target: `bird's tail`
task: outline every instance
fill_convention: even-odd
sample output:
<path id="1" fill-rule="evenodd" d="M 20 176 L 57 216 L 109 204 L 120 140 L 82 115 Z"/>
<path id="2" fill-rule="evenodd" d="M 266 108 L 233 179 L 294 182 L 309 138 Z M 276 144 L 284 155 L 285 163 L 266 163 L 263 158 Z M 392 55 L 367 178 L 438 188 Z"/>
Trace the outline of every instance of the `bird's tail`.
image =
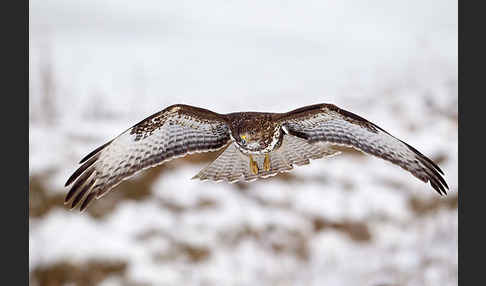
<path id="1" fill-rule="evenodd" d="M 286 172 L 292 170 L 294 165 L 304 165 L 309 164 L 310 159 L 317 159 L 339 154 L 340 152 L 327 145 L 310 144 L 304 139 L 289 135 L 284 135 L 283 142 L 279 148 L 269 153 L 270 164 L 270 168 L 267 172 L 263 167 L 265 154 L 258 154 L 252 155 L 253 159 L 257 162 L 259 170 L 258 174 L 252 173 L 249 166 L 249 157 L 238 150 L 234 144 L 230 144 L 219 157 L 193 177 L 192 179 L 219 181 L 227 181 L 232 183 L 239 181 L 252 181 L 261 178 L 265 178 L 276 175 L 280 172 Z"/>

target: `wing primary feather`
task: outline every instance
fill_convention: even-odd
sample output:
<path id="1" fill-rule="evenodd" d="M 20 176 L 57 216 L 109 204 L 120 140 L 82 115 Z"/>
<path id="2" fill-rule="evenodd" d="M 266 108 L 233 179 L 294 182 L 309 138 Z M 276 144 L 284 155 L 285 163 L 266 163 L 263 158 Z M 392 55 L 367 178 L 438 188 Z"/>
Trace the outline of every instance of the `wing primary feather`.
<path id="1" fill-rule="evenodd" d="M 91 175 L 95 171 L 93 167 L 86 172 L 81 175 L 81 177 L 79 177 L 71 188 L 67 195 L 66 195 L 64 203 L 68 203 L 69 201 L 73 196 L 79 189 L 87 180 Z"/>
<path id="2" fill-rule="evenodd" d="M 442 196 L 442 194 L 440 190 L 436 184 L 435 184 L 431 179 L 430 184 L 437 193 Z"/>
<path id="3" fill-rule="evenodd" d="M 448 189 L 448 187 L 443 178 L 434 170 L 426 170 L 425 172 L 428 176 L 428 178 L 427 178 L 431 183 L 432 185 L 432 181 L 436 186 L 437 187 L 434 187 L 439 193 L 444 192 L 442 193 L 447 194 L 445 187 Z M 438 191 L 440 190 L 441 192 Z M 431 173 L 432 171 L 432 175 Z"/>
<path id="4" fill-rule="evenodd" d="M 67 181 L 66 180 L 65 187 L 66 187 L 69 185 L 77 178 L 87 169 L 91 166 L 92 166 L 94 162 L 98 159 L 98 156 L 93 156 L 86 162 L 81 166 L 71 175 Z"/>
<path id="5" fill-rule="evenodd" d="M 449 187 L 446 182 L 444 178 L 436 171 L 438 170 L 430 169 L 433 173 L 436 178 L 438 179 L 441 184 L 441 185 L 445 186 L 445 188 L 449 189 Z"/>
<path id="6" fill-rule="evenodd" d="M 431 176 L 430 178 L 429 176 L 429 181 L 436 191 L 441 195 L 442 195 L 442 192 L 445 192 L 444 188 L 437 179 L 437 178 Z"/>
<path id="7" fill-rule="evenodd" d="M 73 201 L 71 205 L 71 209 L 75 208 L 82 199 L 84 196 L 91 188 L 95 182 L 97 180 L 93 179 L 89 182 L 90 183 L 85 184 L 81 190 L 76 196 Z"/>
<path id="8" fill-rule="evenodd" d="M 83 212 L 89 205 L 94 199 L 96 196 L 96 192 L 90 192 L 83 202 L 80 207 L 80 212 Z"/>
<path id="9" fill-rule="evenodd" d="M 109 145 L 113 140 L 110 141 L 97 148 L 84 157 L 79 163 L 80 164 L 84 163 L 86 161 L 92 157 L 97 154 L 103 149 Z"/>
<path id="10" fill-rule="evenodd" d="M 439 184 L 435 178 L 431 178 L 430 181 L 431 186 L 435 189 L 438 194 L 442 196 L 447 194 L 443 187 L 440 183 Z"/>
<path id="11" fill-rule="evenodd" d="M 417 154 L 419 158 L 427 162 L 428 163 L 441 174 L 444 175 L 444 172 L 440 169 L 438 165 L 436 164 L 430 159 L 424 155 L 416 149 L 410 145 L 406 143 L 401 140 L 398 140 L 407 146 L 410 150 Z M 394 138 L 396 138 L 395 136 Z"/>

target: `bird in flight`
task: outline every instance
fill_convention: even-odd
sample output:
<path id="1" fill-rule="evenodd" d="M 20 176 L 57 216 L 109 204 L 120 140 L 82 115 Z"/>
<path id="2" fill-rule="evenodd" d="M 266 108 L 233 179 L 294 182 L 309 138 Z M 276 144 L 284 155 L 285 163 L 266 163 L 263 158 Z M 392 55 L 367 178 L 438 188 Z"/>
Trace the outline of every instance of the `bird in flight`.
<path id="1" fill-rule="evenodd" d="M 65 199 L 65 203 L 73 208 L 81 203 L 80 210 L 84 211 L 94 199 L 99 199 L 122 181 L 145 169 L 155 166 L 176 158 L 195 153 L 224 150 L 215 160 L 193 177 L 193 179 L 234 182 L 241 181 L 251 181 L 272 176 L 282 172 L 290 171 L 293 167 L 308 164 L 311 160 L 336 155 L 340 152 L 333 147 L 339 145 L 352 147 L 365 153 L 379 157 L 403 168 L 422 181 L 431 185 L 441 195 L 445 195 L 448 187 L 444 179 L 442 170 L 431 160 L 411 146 L 390 134 L 375 124 L 355 114 L 331 104 L 319 104 L 302 107 L 286 113 L 241 112 L 225 114 L 221 114 L 205 109 L 187 105 L 176 104 L 152 115 L 127 130 L 112 140 L 94 150 L 80 161 L 81 165 L 66 182 L 65 187 L 73 184 Z"/>

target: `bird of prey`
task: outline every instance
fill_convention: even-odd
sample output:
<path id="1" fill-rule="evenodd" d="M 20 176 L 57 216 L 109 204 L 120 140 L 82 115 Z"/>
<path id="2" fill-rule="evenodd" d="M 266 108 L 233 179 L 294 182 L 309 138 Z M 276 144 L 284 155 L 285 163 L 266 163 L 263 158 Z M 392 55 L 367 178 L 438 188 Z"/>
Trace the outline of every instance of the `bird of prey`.
<path id="1" fill-rule="evenodd" d="M 425 183 L 430 182 L 431 186 L 441 195 L 446 194 L 447 184 L 442 176 L 443 172 L 434 162 L 406 143 L 395 137 L 375 124 L 355 114 L 331 104 L 317 104 L 296 109 L 286 113 L 241 112 L 225 114 L 221 114 L 205 109 L 187 105 L 176 104 L 150 116 L 127 130 L 112 140 L 94 150 L 80 161 L 81 165 L 66 182 L 65 186 L 73 184 L 65 199 L 66 205 L 71 201 L 71 209 L 81 203 L 80 210 L 84 210 L 94 199 L 100 198 L 122 181 L 143 170 L 189 154 L 225 149 L 215 160 L 193 177 L 193 179 L 234 182 L 239 181 L 250 181 L 271 176 L 293 169 L 293 166 L 309 164 L 310 160 L 335 155 L 340 152 L 333 146 L 340 145 L 352 147 L 365 153 L 379 157 L 401 167 Z"/>

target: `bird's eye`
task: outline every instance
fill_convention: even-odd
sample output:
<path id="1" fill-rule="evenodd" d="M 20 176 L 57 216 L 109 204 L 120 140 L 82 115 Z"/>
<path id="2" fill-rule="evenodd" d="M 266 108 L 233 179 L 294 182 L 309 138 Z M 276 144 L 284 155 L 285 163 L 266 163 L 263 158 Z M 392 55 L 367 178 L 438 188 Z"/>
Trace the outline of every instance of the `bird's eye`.
<path id="1" fill-rule="evenodd" d="M 246 144 L 246 136 L 242 135 L 244 136 L 240 136 L 242 144 Z"/>

